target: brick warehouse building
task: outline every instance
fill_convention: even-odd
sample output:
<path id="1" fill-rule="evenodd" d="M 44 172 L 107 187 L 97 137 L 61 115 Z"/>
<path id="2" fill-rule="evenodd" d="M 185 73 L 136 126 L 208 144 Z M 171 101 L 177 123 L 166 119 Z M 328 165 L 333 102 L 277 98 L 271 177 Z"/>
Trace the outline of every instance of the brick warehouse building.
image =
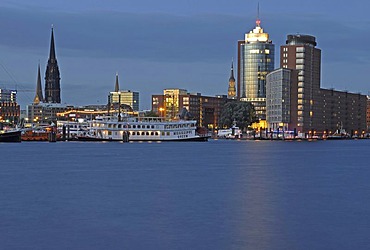
<path id="1" fill-rule="evenodd" d="M 215 129 L 219 127 L 219 119 L 222 108 L 228 99 L 226 95 L 212 97 L 210 96 L 203 96 L 199 93 L 194 94 L 190 93 L 183 89 L 165 89 L 163 95 L 152 95 L 152 111 L 156 113 L 160 116 L 165 117 L 169 119 L 177 119 L 179 114 L 183 108 L 186 108 L 188 112 L 192 115 L 194 120 L 197 120 L 197 126 L 205 127 L 211 130 Z"/>

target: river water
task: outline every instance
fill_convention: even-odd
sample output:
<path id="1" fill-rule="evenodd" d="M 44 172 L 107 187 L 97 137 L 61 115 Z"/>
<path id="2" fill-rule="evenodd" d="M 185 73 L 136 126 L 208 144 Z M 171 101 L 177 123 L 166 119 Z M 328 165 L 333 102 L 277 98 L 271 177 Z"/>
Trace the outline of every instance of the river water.
<path id="1" fill-rule="evenodd" d="M 0 249 L 224 249 L 367 249 L 370 245 L 370 140 L 296 142 L 212 140 L 208 142 L 125 143 L 35 142 L 16 144 L 0 144 L 1 159 L 0 166 Z"/>

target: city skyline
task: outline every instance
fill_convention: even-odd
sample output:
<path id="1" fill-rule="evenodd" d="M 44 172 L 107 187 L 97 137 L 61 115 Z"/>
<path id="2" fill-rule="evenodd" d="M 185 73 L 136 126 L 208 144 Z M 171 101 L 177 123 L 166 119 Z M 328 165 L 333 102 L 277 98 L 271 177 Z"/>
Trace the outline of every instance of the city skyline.
<path id="1" fill-rule="evenodd" d="M 1 36 L 0 45 L 2 70 L 0 72 L 0 87 L 17 88 L 19 101 L 24 109 L 25 105 L 31 103 L 35 95 L 38 65 L 40 61 L 41 75 L 45 72 L 49 48 L 51 24 L 54 24 L 56 50 L 61 71 L 61 95 L 62 103 L 81 105 L 85 104 L 106 103 L 107 94 L 114 89 L 116 71 L 120 76 L 120 88 L 140 92 L 141 109 L 150 109 L 151 94 L 159 94 L 166 88 L 184 88 L 192 92 L 200 92 L 205 95 L 227 94 L 231 57 L 236 58 L 237 50 L 236 41 L 243 39 L 244 35 L 254 27 L 257 14 L 257 1 L 244 2 L 236 0 L 231 6 L 226 0 L 210 6 L 207 1 L 200 3 L 188 0 L 187 4 L 164 1 L 156 2 L 156 7 L 149 1 L 139 1 L 126 6 L 126 2 L 110 1 L 101 7 L 98 1 L 89 2 L 88 8 L 83 1 L 76 3 L 67 0 L 61 4 L 42 1 L 5 1 L 0 4 Z M 322 68 L 322 87 L 368 94 L 369 88 L 365 75 L 370 59 L 363 42 L 370 38 L 366 29 L 370 22 L 364 7 L 367 3 L 355 3 L 341 8 L 316 1 L 298 4 L 293 1 L 283 1 L 277 2 L 260 1 L 260 17 L 263 27 L 278 48 L 285 43 L 286 35 L 294 33 L 309 34 L 315 36 L 323 53 Z M 278 68 L 279 55 L 275 52 L 275 68 Z"/>

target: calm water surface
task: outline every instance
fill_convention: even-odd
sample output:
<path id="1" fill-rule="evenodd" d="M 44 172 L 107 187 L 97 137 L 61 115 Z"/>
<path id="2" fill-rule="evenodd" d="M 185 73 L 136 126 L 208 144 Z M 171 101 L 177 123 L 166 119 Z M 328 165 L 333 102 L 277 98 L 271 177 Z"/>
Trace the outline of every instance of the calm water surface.
<path id="1" fill-rule="evenodd" d="M 370 245 L 370 140 L 299 142 L 241 141 L 212 140 L 208 142 L 166 143 L 91 143 L 75 142 L 0 144 L 1 159 L 0 166 L 0 249 L 197 249 L 368 249 Z"/>

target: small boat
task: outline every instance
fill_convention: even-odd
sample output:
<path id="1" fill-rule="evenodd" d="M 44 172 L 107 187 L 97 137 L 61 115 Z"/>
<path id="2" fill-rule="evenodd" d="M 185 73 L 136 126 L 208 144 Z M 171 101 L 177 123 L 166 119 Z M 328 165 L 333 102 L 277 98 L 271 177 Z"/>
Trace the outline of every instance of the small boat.
<path id="1" fill-rule="evenodd" d="M 326 139 L 331 140 L 337 140 L 346 139 L 350 139 L 350 135 L 341 127 L 341 128 L 336 130 L 332 135 L 328 135 Z"/>
<path id="2" fill-rule="evenodd" d="M 232 127 L 228 129 L 222 129 L 218 130 L 217 137 L 220 138 L 233 139 L 237 139 L 242 137 L 242 130 L 238 127 L 237 127 L 235 123 L 234 123 Z"/>
<path id="3" fill-rule="evenodd" d="M 209 136 L 202 134 L 204 133 L 199 134 L 196 132 L 197 128 L 195 120 L 179 120 L 167 121 L 161 117 L 124 117 L 120 118 L 112 116 L 102 116 L 100 117 L 96 117 L 95 120 L 89 121 L 87 129 L 79 132 L 78 140 L 85 141 L 121 141 L 125 142 L 130 141 L 208 141 Z"/>
<path id="4" fill-rule="evenodd" d="M 53 131 L 53 128 L 49 126 L 50 127 L 40 128 L 26 129 L 22 131 L 21 138 L 22 141 L 50 141 L 50 135 Z M 59 135 L 61 134 L 56 134 L 56 140 L 59 140 L 61 136 Z"/>
<path id="5" fill-rule="evenodd" d="M 15 130 L 0 130 L 0 142 L 21 142 L 21 130 L 17 129 L 13 129 Z"/>
<path id="6" fill-rule="evenodd" d="M 82 134 L 87 131 L 87 129 L 88 123 L 83 119 L 79 119 L 79 121 L 57 121 L 57 132 L 60 136 L 62 140 L 73 141 L 78 139 L 77 137 Z"/>

